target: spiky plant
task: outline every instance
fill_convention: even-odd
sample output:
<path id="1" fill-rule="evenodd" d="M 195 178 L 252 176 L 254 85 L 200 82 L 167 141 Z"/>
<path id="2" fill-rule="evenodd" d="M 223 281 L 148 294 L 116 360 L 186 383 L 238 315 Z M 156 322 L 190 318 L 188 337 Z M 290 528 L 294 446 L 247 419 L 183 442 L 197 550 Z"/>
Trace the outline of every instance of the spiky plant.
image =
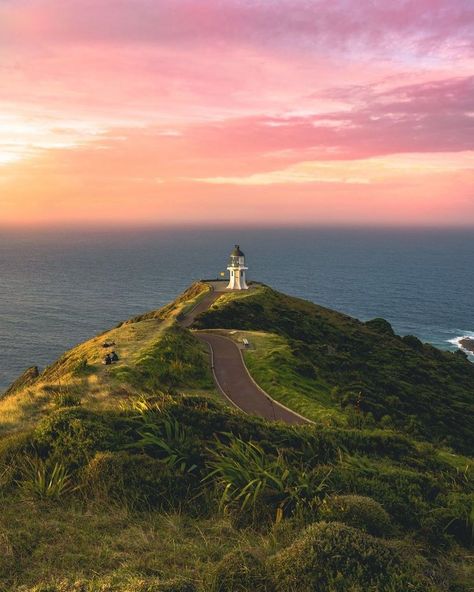
<path id="1" fill-rule="evenodd" d="M 59 462 L 51 464 L 39 458 L 28 458 L 25 462 L 23 473 L 23 477 L 20 484 L 24 492 L 29 496 L 44 500 L 57 500 L 76 489 L 73 483 L 71 474 L 63 464 Z"/>
<path id="2" fill-rule="evenodd" d="M 286 514 L 291 514 L 297 508 L 311 500 L 324 489 L 326 477 L 322 478 L 311 475 L 303 470 L 290 470 L 283 457 L 267 454 L 259 445 L 231 436 L 227 444 L 218 441 L 214 449 L 209 449 L 211 460 L 207 463 L 211 471 L 204 480 L 212 480 L 220 492 L 220 511 L 235 508 L 244 511 L 250 511 L 254 514 L 263 508 L 275 512 L 277 522 Z"/>
<path id="3" fill-rule="evenodd" d="M 138 441 L 129 446 L 132 448 L 137 448 L 146 449 L 162 460 L 173 469 L 182 473 L 191 473 L 196 470 L 197 466 L 195 459 L 196 456 L 194 439 L 190 430 L 186 426 L 182 426 L 176 419 L 164 414 L 160 421 L 154 422 L 147 418 L 144 422 L 144 428 L 137 430 L 140 437 Z"/>

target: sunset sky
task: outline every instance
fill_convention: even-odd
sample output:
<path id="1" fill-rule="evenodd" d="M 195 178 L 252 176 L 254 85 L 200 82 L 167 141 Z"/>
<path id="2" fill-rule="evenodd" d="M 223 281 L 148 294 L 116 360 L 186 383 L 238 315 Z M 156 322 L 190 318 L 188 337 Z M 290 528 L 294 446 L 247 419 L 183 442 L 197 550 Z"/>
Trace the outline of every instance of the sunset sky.
<path id="1" fill-rule="evenodd" d="M 0 225 L 229 223 L 233 224 L 347 224 L 474 225 L 474 0 L 0 0 Z"/>

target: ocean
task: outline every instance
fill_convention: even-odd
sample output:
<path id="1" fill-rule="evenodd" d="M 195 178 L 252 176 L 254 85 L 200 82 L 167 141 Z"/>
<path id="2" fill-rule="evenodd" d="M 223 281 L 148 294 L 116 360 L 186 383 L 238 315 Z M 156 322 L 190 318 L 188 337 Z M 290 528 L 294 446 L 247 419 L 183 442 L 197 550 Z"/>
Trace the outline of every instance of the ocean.
<path id="1" fill-rule="evenodd" d="M 37 365 L 42 368 L 53 361 L 68 348 L 136 314 L 157 308 L 170 301 L 196 279 L 215 277 L 226 268 L 228 255 L 236 242 L 245 252 L 249 268 L 248 277 L 268 284 L 277 289 L 366 320 L 376 317 L 386 317 L 399 335 L 412 334 L 443 349 L 456 350 L 459 337 L 474 336 L 474 233 L 468 230 L 303 228 L 194 228 L 139 229 L 137 230 L 0 230 L 0 393 L 28 366 Z"/>

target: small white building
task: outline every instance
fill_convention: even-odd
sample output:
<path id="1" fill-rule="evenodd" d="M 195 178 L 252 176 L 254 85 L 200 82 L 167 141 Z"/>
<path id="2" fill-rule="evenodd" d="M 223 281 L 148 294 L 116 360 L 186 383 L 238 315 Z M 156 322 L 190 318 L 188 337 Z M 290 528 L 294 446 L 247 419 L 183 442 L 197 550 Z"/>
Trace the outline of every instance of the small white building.
<path id="1" fill-rule="evenodd" d="M 245 273 L 248 268 L 245 265 L 245 255 L 240 249 L 239 245 L 236 245 L 230 256 L 229 264 L 227 268 L 230 273 L 230 279 L 227 289 L 244 290 L 248 289 L 246 282 L 246 275 Z"/>

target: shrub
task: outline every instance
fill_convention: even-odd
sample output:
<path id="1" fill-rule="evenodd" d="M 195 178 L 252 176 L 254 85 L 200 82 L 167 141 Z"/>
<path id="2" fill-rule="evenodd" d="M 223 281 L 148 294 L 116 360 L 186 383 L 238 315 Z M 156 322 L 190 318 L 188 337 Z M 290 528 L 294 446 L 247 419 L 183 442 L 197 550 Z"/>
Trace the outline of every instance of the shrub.
<path id="1" fill-rule="evenodd" d="M 408 529 L 416 529 L 419 525 L 420 518 L 429 508 L 431 503 L 439 492 L 438 483 L 429 475 L 399 467 L 382 465 L 381 463 L 364 463 L 364 459 L 359 457 L 348 458 L 349 466 L 338 466 L 333 469 L 330 476 L 330 486 L 333 491 L 343 494 L 354 494 L 368 496 L 380 503 L 394 519 L 398 523 Z"/>
<path id="2" fill-rule="evenodd" d="M 423 351 L 423 343 L 416 337 L 412 335 L 407 335 L 403 337 L 402 336 L 402 341 L 407 345 L 412 348 L 419 351 Z"/>
<path id="3" fill-rule="evenodd" d="M 188 476 L 174 473 L 166 464 L 145 454 L 131 454 L 123 452 L 98 452 L 81 473 L 81 479 L 86 492 L 96 498 L 104 500 L 111 500 L 136 507 L 148 506 L 160 508 L 166 510 L 177 507 L 187 498 L 191 487 L 191 482 Z"/>
<path id="4" fill-rule="evenodd" d="M 382 335 L 395 336 L 395 333 L 390 323 L 382 318 L 375 318 L 366 322 L 365 325 L 373 331 Z"/>
<path id="5" fill-rule="evenodd" d="M 290 515 L 297 510 L 302 512 L 305 506 L 312 504 L 314 500 L 325 488 L 325 477 L 320 478 L 318 474 L 306 471 L 298 467 L 291 469 L 282 456 L 276 456 L 266 453 L 262 447 L 252 442 L 246 442 L 238 438 L 231 438 L 229 444 L 218 444 L 215 450 L 209 450 L 212 459 L 209 463 L 211 471 L 206 480 L 213 479 L 221 495 L 219 508 L 237 511 L 242 522 L 246 511 L 254 519 L 260 520 L 271 517 L 278 521 L 285 515 Z"/>
<path id="6" fill-rule="evenodd" d="M 159 421 L 154 421 L 146 415 L 141 415 L 145 426 L 137 431 L 140 437 L 138 441 L 130 445 L 130 447 L 144 449 L 161 459 L 172 469 L 181 473 L 192 473 L 201 463 L 199 443 L 188 427 L 181 424 L 178 420 L 174 419 L 167 414 L 163 414 Z"/>
<path id="7" fill-rule="evenodd" d="M 34 433 L 34 443 L 42 457 L 52 457 L 73 467 L 85 465 L 95 451 L 113 448 L 117 437 L 114 433 L 112 426 L 105 415 L 97 415 L 87 410 L 76 407 L 60 409 L 43 419 L 38 425 Z"/>
<path id="8" fill-rule="evenodd" d="M 0 440 L 0 490 L 6 490 L 13 486 L 21 477 L 22 461 L 24 455 L 34 452 L 31 442 L 31 433 L 27 432 L 23 432 L 2 437 Z"/>
<path id="9" fill-rule="evenodd" d="M 252 551 L 239 549 L 228 554 L 215 566 L 211 573 L 209 592 L 272 592 L 274 589 L 271 583 L 271 579 L 263 561 Z"/>
<path id="10" fill-rule="evenodd" d="M 388 514 L 378 502 L 369 497 L 354 495 L 334 495 L 326 498 L 320 508 L 320 514 L 324 520 L 340 522 L 350 526 L 364 530 L 370 534 L 377 536 L 385 536 L 391 533 L 391 527 L 390 518 Z"/>
<path id="11" fill-rule="evenodd" d="M 340 523 L 329 523 L 321 522 L 310 525 L 293 544 L 273 557 L 270 565 L 278 592 L 314 592 L 318 590 L 344 591 L 351 590 L 377 590 L 377 592 L 406 592 L 406 590 L 417 590 L 425 592 L 429 589 L 412 575 L 410 567 L 404 563 L 398 551 L 392 544 Z"/>

